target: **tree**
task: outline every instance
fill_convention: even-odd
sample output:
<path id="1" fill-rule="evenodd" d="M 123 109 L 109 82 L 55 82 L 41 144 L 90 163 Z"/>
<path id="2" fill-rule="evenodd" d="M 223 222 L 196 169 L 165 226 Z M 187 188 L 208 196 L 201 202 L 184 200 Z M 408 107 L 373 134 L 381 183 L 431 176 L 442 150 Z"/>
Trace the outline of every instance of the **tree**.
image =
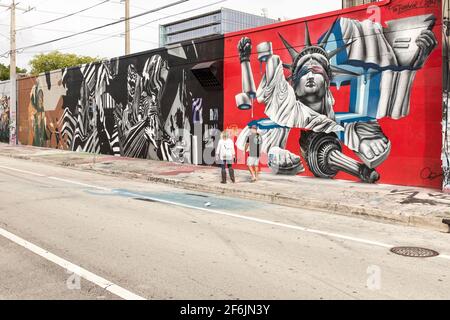
<path id="1" fill-rule="evenodd" d="M 35 55 L 29 63 L 32 68 L 31 72 L 33 75 L 37 75 L 41 73 L 65 68 L 95 62 L 102 60 L 98 57 L 80 56 L 73 54 L 68 54 L 62 53 L 58 51 L 54 51 L 47 54 L 41 54 Z"/>
<path id="2" fill-rule="evenodd" d="M 0 81 L 10 80 L 10 67 L 3 64 L 0 64 Z M 17 67 L 16 69 L 17 73 L 27 73 L 27 71 L 26 69 L 22 69 Z"/>

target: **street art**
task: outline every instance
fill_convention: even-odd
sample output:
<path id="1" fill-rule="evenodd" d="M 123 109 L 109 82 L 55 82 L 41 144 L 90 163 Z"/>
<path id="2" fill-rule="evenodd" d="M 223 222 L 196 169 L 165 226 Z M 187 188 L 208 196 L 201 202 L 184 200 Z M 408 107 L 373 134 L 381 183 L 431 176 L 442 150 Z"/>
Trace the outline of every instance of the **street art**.
<path id="1" fill-rule="evenodd" d="M 221 130 L 226 129 L 234 134 L 239 168 L 245 169 L 245 142 L 251 126 L 256 125 L 263 139 L 262 169 L 279 174 L 415 186 L 442 187 L 442 107 L 446 105 L 447 95 L 442 83 L 443 62 L 441 49 L 442 10 L 440 1 L 429 1 L 427 6 L 408 6 L 409 0 L 378 1 L 375 12 L 367 6 L 354 8 L 304 19 L 293 20 L 207 39 L 201 39 L 137 54 L 52 72 L 34 77 L 19 80 L 18 139 L 21 144 L 109 155 L 204 165 L 214 165 L 214 152 Z M 407 6 L 408 10 L 394 10 L 394 3 L 397 8 Z M 2 117 L 2 129 L 6 120 Z"/>
<path id="2" fill-rule="evenodd" d="M 10 107 L 9 86 L 9 82 L 0 83 L 0 142 L 9 143 L 10 133 Z"/>
<path id="3" fill-rule="evenodd" d="M 442 98 L 443 122 L 442 129 L 443 135 L 442 140 L 443 142 L 441 159 L 442 157 L 443 180 L 443 184 L 442 188 L 445 193 L 450 193 L 450 153 L 449 128 L 450 120 L 448 111 L 450 95 L 449 97 L 450 87 L 450 59 L 449 55 L 450 51 L 449 41 L 450 35 L 450 25 L 449 8 L 450 4 L 448 0 L 443 5 L 443 20 L 442 33 L 443 37 L 442 50 L 443 61 L 442 65 L 443 73 L 443 100 Z"/>
<path id="4" fill-rule="evenodd" d="M 4 95 L 0 96 L 0 142 L 9 143 L 9 98 L 10 97 Z"/>
<path id="5" fill-rule="evenodd" d="M 209 47 L 204 44 L 191 43 L 165 50 L 159 50 L 127 57 L 117 58 L 52 72 L 33 79 L 24 80 L 20 89 L 22 100 L 29 99 L 29 109 L 21 112 L 23 127 L 19 140 L 24 144 L 82 152 L 186 163 L 203 160 L 193 158 L 193 150 L 202 150 L 210 141 L 203 139 L 203 132 L 209 131 L 211 127 L 221 129 L 220 117 L 209 118 L 211 114 L 215 115 L 216 110 L 222 110 L 222 93 L 215 88 L 205 88 L 196 78 L 193 70 L 202 69 L 198 62 L 206 59 L 217 60 L 223 56 L 223 41 L 219 40 L 216 46 Z M 200 133 L 194 132 L 194 124 L 201 126 Z M 31 91 L 27 85 L 26 81 L 33 81 Z"/>
<path id="6" fill-rule="evenodd" d="M 60 131 L 58 124 L 62 111 L 61 112 L 62 95 L 65 91 L 62 86 L 60 72 L 53 72 L 44 74 L 34 78 L 23 79 L 19 80 L 19 142 L 22 144 L 31 145 L 39 147 L 53 147 L 62 149 L 62 145 Z"/>
<path id="7" fill-rule="evenodd" d="M 434 31 L 437 19 L 434 14 L 420 14 L 386 21 L 382 24 L 366 19 L 361 20 L 344 17 L 336 17 L 325 30 L 320 20 L 313 23 L 304 22 L 291 25 L 288 32 L 281 27 L 276 30 L 264 31 L 274 41 L 266 41 L 258 32 L 235 37 L 235 51 L 240 65 L 243 87 L 234 92 L 236 104 L 242 115 L 252 113 L 250 121 L 243 127 L 236 144 L 243 153 L 250 126 L 257 125 L 264 139 L 263 150 L 268 159 L 268 165 L 274 173 L 293 175 L 305 172 L 305 164 L 312 175 L 321 178 L 333 178 L 342 173 L 349 174 L 363 182 L 374 183 L 382 178 L 377 169 L 386 162 L 395 146 L 380 123 L 386 121 L 400 121 L 406 119 L 414 110 L 410 105 L 415 103 L 411 98 L 416 76 L 425 67 L 430 56 L 439 45 Z M 296 129 L 300 131 L 296 151 L 287 147 L 291 132 Z M 335 93 L 343 89 L 350 99 L 344 101 L 335 99 Z M 253 58 L 259 63 L 258 73 L 252 70 Z M 314 33 L 319 35 L 316 40 L 310 35 L 314 27 Z M 304 34 L 303 43 L 299 43 L 299 34 Z M 260 77 L 259 87 L 256 86 L 255 77 Z M 264 114 L 258 118 L 259 111 L 260 105 Z M 257 38 L 259 42 L 255 45 L 252 37 Z M 284 56 L 274 53 L 274 48 Z"/>

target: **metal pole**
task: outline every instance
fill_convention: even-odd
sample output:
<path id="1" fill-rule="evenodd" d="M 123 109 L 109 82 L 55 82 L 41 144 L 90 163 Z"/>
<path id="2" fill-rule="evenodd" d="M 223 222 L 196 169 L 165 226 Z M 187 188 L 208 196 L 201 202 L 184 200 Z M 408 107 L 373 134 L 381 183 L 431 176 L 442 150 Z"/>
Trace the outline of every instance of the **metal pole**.
<path id="1" fill-rule="evenodd" d="M 130 19 L 129 21 L 130 15 L 130 0 L 125 0 L 125 54 L 128 55 L 131 53 L 131 49 L 130 32 Z"/>
<path id="2" fill-rule="evenodd" d="M 16 9 L 16 5 L 15 0 L 13 0 L 10 8 L 11 12 L 10 33 L 10 83 L 11 87 L 10 92 L 10 145 L 17 145 L 17 107 L 17 91 L 16 58 L 16 19 L 15 15 Z"/>
<path id="3" fill-rule="evenodd" d="M 28 8 L 22 8 L 17 6 L 15 0 L 12 0 L 11 5 L 0 4 L 0 7 L 8 8 L 11 12 L 10 21 L 10 52 L 9 50 L 10 58 L 10 102 L 9 100 L 10 113 L 9 115 L 10 121 L 9 125 L 10 137 L 9 141 L 11 145 L 17 145 L 17 88 L 16 57 L 16 10 L 27 12 L 31 11 L 33 8 L 29 6 Z"/>

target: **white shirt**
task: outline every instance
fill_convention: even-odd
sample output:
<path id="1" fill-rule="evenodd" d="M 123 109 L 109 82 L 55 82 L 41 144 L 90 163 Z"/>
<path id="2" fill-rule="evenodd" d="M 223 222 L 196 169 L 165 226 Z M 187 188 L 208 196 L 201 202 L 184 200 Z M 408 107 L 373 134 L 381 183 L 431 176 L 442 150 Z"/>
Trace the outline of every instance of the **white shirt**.
<path id="1" fill-rule="evenodd" d="M 225 161 L 231 161 L 235 158 L 235 153 L 234 142 L 230 139 L 225 140 L 221 139 L 219 142 L 217 149 L 217 156 L 220 160 Z"/>

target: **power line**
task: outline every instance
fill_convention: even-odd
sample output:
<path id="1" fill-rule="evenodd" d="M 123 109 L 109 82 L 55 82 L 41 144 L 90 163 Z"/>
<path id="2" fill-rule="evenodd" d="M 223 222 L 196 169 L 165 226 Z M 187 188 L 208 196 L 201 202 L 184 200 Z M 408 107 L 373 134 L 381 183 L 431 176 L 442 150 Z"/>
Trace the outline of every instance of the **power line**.
<path id="1" fill-rule="evenodd" d="M 105 20 L 112 21 L 116 21 L 119 20 L 114 18 L 108 17 L 104 17 L 88 15 L 79 15 L 77 16 L 90 19 Z M 66 15 L 67 13 L 62 12 L 58 11 L 54 11 L 38 9 L 34 9 L 33 11 L 35 12 L 47 14 L 56 15 Z"/>
<path id="2" fill-rule="evenodd" d="M 158 18 L 148 22 L 144 25 L 140 25 L 130 30 L 134 30 L 139 28 L 144 27 L 149 24 L 163 20 L 169 18 L 189 13 L 209 7 L 228 1 L 226 0 L 221 0 L 215 2 L 198 7 L 180 12 L 175 14 L 167 15 L 164 17 Z M 116 32 L 111 34 L 99 37 L 96 37 L 92 39 L 87 41 L 85 40 L 79 41 L 76 45 L 72 45 L 60 48 L 59 50 L 65 50 L 77 48 L 83 46 L 104 41 L 113 38 L 117 37 L 121 37 L 120 32 Z M 28 53 L 36 54 L 54 51 L 53 50 L 29 51 Z M 157 42 L 132 38 L 132 40 L 136 41 L 152 43 L 158 46 Z"/>
<path id="3" fill-rule="evenodd" d="M 76 15 L 79 17 L 89 19 L 99 20 L 116 21 L 123 21 L 123 19 L 108 17 L 97 16 L 89 15 Z M 65 15 L 67 14 L 62 12 L 56 11 L 51 11 L 38 9 L 34 9 L 31 11 L 35 12 L 47 14 L 60 15 Z M 19 31 L 27 29 L 28 27 L 24 26 L 17 26 L 21 29 L 16 30 L 19 32 Z M 46 30 L 44 29 L 40 29 L 33 26 L 29 27 L 31 28 L 39 30 Z M 5 26 L 9 26 L 9 24 L 4 24 L 0 23 L 0 25 Z M 131 23 L 131 25 L 138 25 L 135 23 Z M 154 29 L 157 27 L 150 27 Z M 53 29 L 56 30 L 58 29 Z"/>
<path id="4" fill-rule="evenodd" d="M 72 34 L 77 32 L 79 31 L 71 30 L 65 30 L 53 28 L 45 28 L 35 27 L 34 30 L 45 31 L 53 32 L 57 32 L 65 34 Z M 110 35 L 107 33 L 99 33 L 89 32 L 89 34 L 96 36 L 103 36 Z M 2 36 L 1 33 L 0 36 Z"/>
<path id="5" fill-rule="evenodd" d="M 111 0 L 105 0 L 101 2 L 94 5 L 75 12 L 50 20 L 40 23 L 30 26 L 21 28 L 16 30 L 17 31 L 21 31 L 33 28 L 39 26 L 49 24 L 78 14 L 92 9 L 99 6 L 104 4 L 110 1 Z"/>
<path id="6" fill-rule="evenodd" d="M 179 15 L 181 15 L 209 7 L 228 1 L 229 0 L 221 0 L 215 2 L 198 7 L 180 12 L 164 17 L 158 18 L 148 22 L 144 25 L 140 25 L 130 30 L 134 30 L 145 26 L 146 25 Z M 118 33 L 113 33 L 105 37 L 101 37 L 86 41 L 80 41 L 78 45 L 73 45 L 61 48 L 59 49 L 62 50 L 72 49 L 74 48 L 104 41 L 118 36 Z M 32 53 L 37 53 L 50 52 L 54 50 L 44 50 L 42 51 L 37 51 Z M 158 44 L 157 42 L 149 41 L 147 42 L 151 43 Z M 134 39 L 133 40 L 141 41 L 143 40 Z"/>
<path id="7" fill-rule="evenodd" d="M 134 30 L 147 26 L 152 23 L 169 18 L 183 14 L 188 13 L 199 10 L 218 4 L 228 1 L 229 0 L 221 0 L 216 2 L 205 5 L 192 9 L 188 10 L 178 13 L 166 15 L 165 17 L 162 17 L 137 26 L 131 29 L 132 30 Z"/>
<path id="8" fill-rule="evenodd" d="M 130 7 L 133 8 L 140 10 L 147 10 L 147 8 L 139 7 L 141 6 L 131 5 L 130 3 Z M 111 1 L 111 3 L 121 5 L 125 4 L 122 2 L 124 1 Z"/>
<path id="9" fill-rule="evenodd" d="M 120 19 L 119 18 L 115 18 L 101 17 L 97 16 L 85 15 L 79 14 L 78 17 L 83 18 L 97 20 L 98 20 L 119 21 Z M 61 15 L 65 15 L 66 13 L 58 11 L 53 11 L 45 10 L 35 9 L 32 11 L 36 12 L 52 14 Z M 1 25 L 9 26 L 8 25 L 8 24 L 0 24 Z M 137 24 L 132 22 L 131 25 L 135 25 Z M 40 29 L 35 28 L 33 29 L 41 30 L 43 29 Z M 151 27 L 154 29 L 155 29 L 155 27 Z M 117 3 L 115 2 L 110 2 L 113 3 Z"/>
<path id="10" fill-rule="evenodd" d="M 83 34 L 98 30 L 118 24 L 124 21 L 138 18 L 158 11 L 184 3 L 191 0 L 180 0 L 169 4 L 165 5 L 155 9 L 149 10 L 145 12 L 132 16 L 127 19 L 122 20 L 113 22 L 100 26 L 89 29 L 73 34 L 62 37 L 47 41 L 23 47 L 16 49 L 16 51 L 23 51 L 32 48 L 56 42 L 77 36 Z M 10 51 L 3 53 L 2 57 L 10 52 Z"/>
<path id="11" fill-rule="evenodd" d="M 58 49 L 59 51 L 64 50 L 66 50 L 80 47 L 86 45 L 100 42 L 109 39 L 116 37 L 124 38 L 120 35 L 113 35 L 115 36 L 111 36 L 100 39 L 95 38 L 95 39 L 72 46 L 72 45 L 64 47 L 62 47 Z M 146 43 L 153 44 L 157 45 L 158 43 L 153 41 L 136 38 L 131 37 L 131 40 Z M 25 53 L 32 54 L 40 54 L 54 51 L 56 50 L 45 50 L 43 51 L 28 51 Z"/>
<path id="12" fill-rule="evenodd" d="M 161 17 L 150 21 L 144 24 L 139 25 L 131 29 L 131 31 L 147 26 L 150 24 L 173 17 L 189 13 L 209 7 L 228 1 L 229 0 L 220 0 L 215 2 L 184 11 L 173 14 L 166 15 L 165 17 Z M 115 33 L 103 38 L 92 41 L 88 44 L 102 41 L 107 40 L 116 36 L 118 35 Z M 155 44 L 160 44 L 155 42 L 149 41 Z M 65 48 L 67 49 L 75 48 L 74 47 L 68 47 L 70 48 Z M 75 46 L 76 49 L 76 47 L 80 47 L 79 46 Z"/>

